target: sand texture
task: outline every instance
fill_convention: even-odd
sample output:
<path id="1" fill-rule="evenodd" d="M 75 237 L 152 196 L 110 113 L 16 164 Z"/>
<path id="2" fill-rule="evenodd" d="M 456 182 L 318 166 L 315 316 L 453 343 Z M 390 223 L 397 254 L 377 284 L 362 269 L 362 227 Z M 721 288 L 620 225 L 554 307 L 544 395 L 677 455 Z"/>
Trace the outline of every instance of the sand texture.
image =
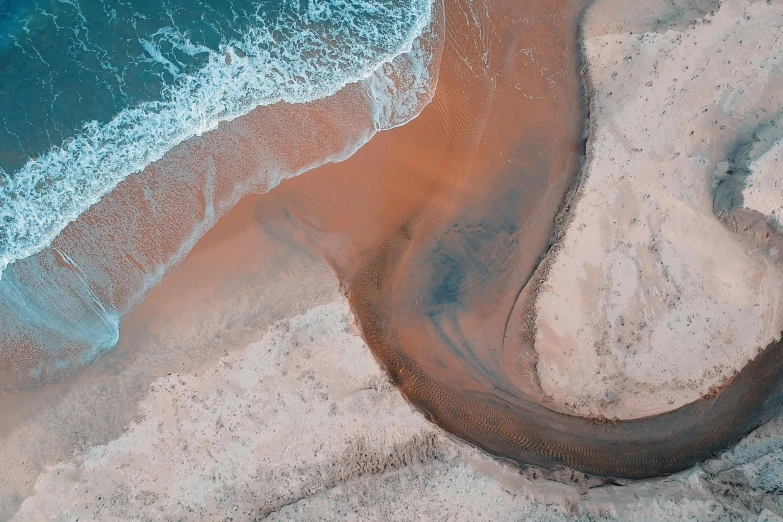
<path id="1" fill-rule="evenodd" d="M 195 375 L 173 374 L 154 380 L 127 430 L 113 441 L 85 449 L 73 458 L 47 468 L 35 481 L 33 494 L 24 500 L 13 521 L 60 520 L 400 520 L 507 521 L 530 520 L 681 520 L 684 516 L 699 520 L 780 520 L 783 504 L 780 496 L 783 422 L 771 423 L 719 459 L 674 477 L 619 486 L 599 485 L 571 472 L 552 475 L 552 481 L 542 482 L 540 470 L 517 471 L 451 439 L 411 409 L 386 378 L 355 331 L 347 303 L 343 298 L 274 324 L 259 341 L 224 357 Z"/>
<path id="2" fill-rule="evenodd" d="M 552 397 L 552 406 L 584 415 L 630 418 L 666 411 L 692 401 L 722 383 L 779 334 L 783 326 L 781 265 L 740 232 L 733 233 L 718 219 L 729 205 L 722 202 L 715 186 L 719 174 L 741 159 L 742 151 L 768 127 L 780 126 L 783 106 L 783 3 L 723 1 L 719 11 L 680 31 L 609 34 L 588 38 L 584 44 L 589 76 L 591 123 L 587 165 L 572 219 L 536 303 L 538 372 L 543 391 Z M 779 146 L 770 140 L 751 161 L 745 200 L 747 206 L 773 218 L 780 207 L 780 163 L 776 162 Z M 772 141 L 781 135 L 769 133 Z"/>
<path id="3" fill-rule="evenodd" d="M 393 193 L 406 204 L 387 207 L 393 196 L 370 192 L 362 195 L 364 201 L 376 197 L 387 206 L 376 227 L 361 226 L 361 213 L 336 229 L 329 223 L 336 213 L 351 216 L 351 209 L 324 210 L 336 204 L 313 191 L 306 199 L 308 177 L 292 180 L 289 187 L 300 185 L 299 201 L 316 210 L 315 227 L 306 223 L 312 212 L 303 212 L 292 219 L 321 239 L 314 242 L 343 284 L 366 343 L 406 398 L 439 427 L 491 453 L 522 464 L 534 464 L 548 469 L 562 465 L 597 476 L 640 479 L 675 473 L 714 455 L 771 418 L 783 398 L 783 343 L 768 343 L 751 348 L 756 355 L 724 388 L 695 396 L 694 401 L 656 416 L 631 415 L 617 423 L 558 413 L 558 402 L 540 381 L 547 343 L 530 357 L 531 331 L 543 332 L 539 321 L 531 323 L 528 290 L 540 287 L 550 260 L 534 273 L 553 236 L 560 239 L 574 202 L 568 191 L 580 166 L 582 124 L 577 42 L 580 5 L 558 0 L 539 2 L 503 3 L 485 11 L 468 2 L 446 4 L 445 43 L 438 87 L 431 104 L 410 124 L 380 136 L 335 169 L 362 173 L 364 177 L 339 193 L 345 198 L 374 175 L 391 177 L 409 189 Z M 416 161 L 394 161 L 411 150 L 386 145 L 419 135 L 431 145 L 415 149 Z M 317 246 L 339 229 L 346 241 L 338 250 Z M 726 193 L 714 202 L 733 201 L 732 185 L 713 174 L 716 187 Z M 317 179 L 333 185 L 338 176 L 325 169 Z M 595 385 L 596 377 L 575 366 L 573 373 Z M 423 182 L 423 192 L 411 192 L 409 180 Z M 720 217 L 735 219 L 731 206 Z"/>

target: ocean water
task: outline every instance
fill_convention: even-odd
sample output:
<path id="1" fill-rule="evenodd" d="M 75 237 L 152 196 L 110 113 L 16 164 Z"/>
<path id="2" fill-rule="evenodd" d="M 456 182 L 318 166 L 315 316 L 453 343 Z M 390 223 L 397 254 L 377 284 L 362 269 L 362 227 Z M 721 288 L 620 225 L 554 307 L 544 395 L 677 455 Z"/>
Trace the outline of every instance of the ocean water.
<path id="1" fill-rule="evenodd" d="M 0 5 L 0 151 L 0 278 L 8 265 L 42 250 L 70 223 L 124 179 L 159 159 L 175 145 L 259 107 L 279 102 L 306 103 L 332 95 L 348 84 L 365 79 L 408 50 L 431 20 L 432 0 L 1 0 Z M 378 84 L 377 89 L 388 91 L 391 87 Z"/>
<path id="2" fill-rule="evenodd" d="M 304 173 L 323 164 L 347 159 L 377 132 L 403 125 L 418 115 L 434 96 L 443 41 L 443 3 L 395 2 L 367 4 L 289 5 L 277 14 L 305 33 L 272 31 L 253 56 L 248 50 L 261 24 L 244 26 L 243 45 L 219 43 L 199 61 L 188 62 L 190 73 L 170 76 L 157 101 L 124 107 L 117 114 L 76 127 L 74 136 L 36 156 L 14 170 L 10 152 L 4 158 L 6 168 L 0 193 L 0 252 L 8 262 L 0 278 L 0 392 L 30 388 L 73 376 L 117 344 L 121 323 L 187 254 L 201 236 L 245 194 L 273 189 L 281 180 Z M 158 44 L 162 56 L 144 62 L 149 68 L 159 68 L 163 56 L 182 72 L 186 67 L 183 61 L 173 62 L 177 48 Z M 347 18 L 349 13 L 371 17 L 362 21 Z M 190 34 L 178 23 L 178 35 Z"/>

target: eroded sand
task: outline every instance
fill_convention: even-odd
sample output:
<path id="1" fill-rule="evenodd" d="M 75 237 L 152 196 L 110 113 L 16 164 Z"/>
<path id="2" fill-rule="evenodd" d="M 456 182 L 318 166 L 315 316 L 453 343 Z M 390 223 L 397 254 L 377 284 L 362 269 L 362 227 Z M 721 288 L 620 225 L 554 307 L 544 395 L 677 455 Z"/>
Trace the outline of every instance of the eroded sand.
<path id="1" fill-rule="evenodd" d="M 720 385 L 783 330 L 783 273 L 779 264 L 741 235 L 730 232 L 713 212 L 714 172 L 736 158 L 764 125 L 782 125 L 783 4 L 777 3 L 724 1 L 718 13 L 682 31 L 636 34 L 610 34 L 588 38 L 585 43 L 591 92 L 591 128 L 588 162 L 574 216 L 536 303 L 538 372 L 543 390 L 552 397 L 552 405 L 564 411 L 624 418 L 640 417 L 680 407 Z M 780 203 L 780 188 L 775 188 L 781 173 L 773 140 L 752 164 L 745 200 L 747 206 L 774 217 Z"/>
<path id="2" fill-rule="evenodd" d="M 553 231 L 556 209 L 578 164 L 580 123 L 575 102 L 579 91 L 574 56 L 578 5 L 553 1 L 510 5 L 482 11 L 472 4 L 450 3 L 446 10 L 446 40 L 438 89 L 432 103 L 419 118 L 399 132 L 381 136 L 344 164 L 321 170 L 314 185 L 302 176 L 276 195 L 289 203 L 293 231 L 304 229 L 305 238 L 330 263 L 345 286 L 366 342 L 406 397 L 436 423 L 465 440 L 517 462 L 550 466 L 565 465 L 597 475 L 641 478 L 676 472 L 714 454 L 769 418 L 781 390 L 779 345 L 758 356 L 725 390 L 666 415 L 639 421 L 602 425 L 583 418 L 558 414 L 540 403 L 553 400 L 528 379 L 535 357 L 524 357 L 531 343 L 525 309 L 526 283 Z M 390 193 L 373 192 L 390 179 L 399 182 Z M 355 208 L 339 204 L 342 200 L 361 201 Z M 345 177 L 352 170 L 362 173 L 362 179 Z M 315 188 L 324 183 L 331 198 Z M 514 302 L 523 302 L 519 319 Z M 366 204 L 369 220 L 360 212 Z M 411 148 L 388 145 L 405 143 Z"/>

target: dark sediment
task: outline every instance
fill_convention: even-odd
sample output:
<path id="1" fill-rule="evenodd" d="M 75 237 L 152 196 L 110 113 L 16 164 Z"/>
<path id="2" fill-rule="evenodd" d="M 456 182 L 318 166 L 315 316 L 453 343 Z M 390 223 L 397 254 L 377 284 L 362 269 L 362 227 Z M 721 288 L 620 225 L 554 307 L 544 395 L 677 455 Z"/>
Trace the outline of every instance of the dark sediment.
<path id="1" fill-rule="evenodd" d="M 375 254 L 368 273 L 361 273 L 353 283 L 355 291 L 350 300 L 362 326 L 364 337 L 404 395 L 431 420 L 449 432 L 496 455 L 523 464 L 532 464 L 547 468 L 562 465 L 594 475 L 623 478 L 646 478 L 680 471 L 719 452 L 768 420 L 781 406 L 783 394 L 783 341 L 771 344 L 749 363 L 726 386 L 707 397 L 671 412 L 636 420 L 603 422 L 554 412 L 537 403 L 519 398 L 513 402 L 491 393 L 460 393 L 427 373 L 408 356 L 398 340 L 381 292 L 388 289 L 387 282 L 377 277 L 375 267 L 393 268 L 397 252 L 393 247 Z"/>

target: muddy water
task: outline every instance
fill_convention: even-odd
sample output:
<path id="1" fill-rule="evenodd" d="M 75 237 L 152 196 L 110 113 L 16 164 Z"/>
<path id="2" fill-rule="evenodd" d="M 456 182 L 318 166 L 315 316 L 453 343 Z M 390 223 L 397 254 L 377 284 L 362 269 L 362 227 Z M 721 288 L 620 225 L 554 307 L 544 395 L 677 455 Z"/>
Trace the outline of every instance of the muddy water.
<path id="1" fill-rule="evenodd" d="M 764 421 L 781 402 L 783 346 L 770 346 L 719 393 L 669 413 L 638 420 L 609 423 L 550 411 L 535 379 L 530 307 L 557 222 L 568 219 L 567 196 L 583 159 L 585 118 L 579 72 L 578 23 L 583 3 L 554 0 L 479 4 L 462 1 L 450 2 L 446 10 L 446 39 L 436 98 L 417 120 L 372 142 L 345 164 L 325 167 L 315 176 L 291 180 L 276 194 L 292 221 L 286 232 L 315 247 L 334 268 L 346 290 L 366 341 L 407 399 L 445 430 L 498 456 L 546 467 L 562 465 L 601 476 L 640 478 L 675 472 L 715 453 Z"/>

